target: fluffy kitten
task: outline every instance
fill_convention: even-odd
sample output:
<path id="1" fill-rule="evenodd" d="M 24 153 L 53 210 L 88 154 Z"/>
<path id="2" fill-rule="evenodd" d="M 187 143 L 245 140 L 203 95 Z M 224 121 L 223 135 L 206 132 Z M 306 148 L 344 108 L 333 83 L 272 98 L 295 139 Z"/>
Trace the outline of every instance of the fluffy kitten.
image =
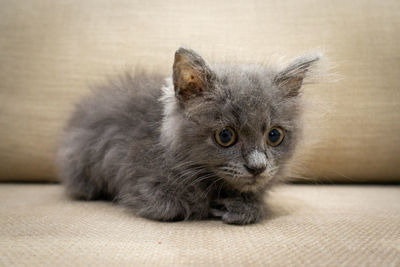
<path id="1" fill-rule="evenodd" d="M 179 48 L 175 54 L 172 79 L 164 81 L 161 76 L 141 73 L 125 77 L 99 90 L 80 104 L 67 126 L 63 143 L 59 151 L 60 176 L 70 194 L 77 198 L 89 200 L 98 199 L 108 199 L 116 201 L 129 208 L 135 213 L 146 218 L 165 221 L 219 217 L 226 223 L 237 224 L 247 224 L 260 221 L 265 215 L 263 198 L 266 190 L 282 176 L 285 164 L 293 153 L 301 128 L 299 117 L 301 112 L 300 89 L 306 74 L 318 59 L 320 55 L 310 55 L 298 58 L 280 71 L 257 65 L 219 65 L 211 67 L 191 49 Z"/>

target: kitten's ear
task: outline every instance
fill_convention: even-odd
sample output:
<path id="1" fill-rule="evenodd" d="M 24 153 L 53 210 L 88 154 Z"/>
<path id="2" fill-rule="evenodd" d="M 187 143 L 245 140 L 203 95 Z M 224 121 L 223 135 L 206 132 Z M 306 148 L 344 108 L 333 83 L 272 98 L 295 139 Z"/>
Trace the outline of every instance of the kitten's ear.
<path id="1" fill-rule="evenodd" d="M 176 52 L 173 67 L 173 80 L 175 92 L 176 97 L 180 100 L 185 101 L 191 98 L 196 97 L 202 95 L 204 91 L 208 90 L 212 85 L 212 83 L 215 78 L 215 76 L 206 63 L 197 53 L 192 50 L 180 47 Z"/>
<path id="2" fill-rule="evenodd" d="M 283 70 L 279 72 L 277 76 L 274 79 L 275 84 L 283 91 L 286 96 L 291 97 L 296 96 L 300 93 L 300 89 L 303 83 L 304 79 L 320 59 L 322 55 L 317 53 L 313 53 L 300 57 L 296 59 Z"/>

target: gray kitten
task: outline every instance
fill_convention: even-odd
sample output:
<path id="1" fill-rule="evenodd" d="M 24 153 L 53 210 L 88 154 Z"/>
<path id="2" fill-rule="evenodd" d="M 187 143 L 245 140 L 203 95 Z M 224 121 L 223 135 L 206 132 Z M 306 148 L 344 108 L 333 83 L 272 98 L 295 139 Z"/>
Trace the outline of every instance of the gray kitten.
<path id="1" fill-rule="evenodd" d="M 301 130 L 300 120 L 301 102 L 300 88 L 307 73 L 318 59 L 318 54 L 299 58 L 280 71 L 257 65 L 220 65 L 211 67 L 197 54 L 190 49 L 180 48 L 176 51 L 173 67 L 173 79 L 164 81 L 160 75 L 141 73 L 126 76 L 99 90 L 80 104 L 67 126 L 63 143 L 60 148 L 58 160 L 60 169 L 60 176 L 70 194 L 77 198 L 89 200 L 100 199 L 110 199 L 130 208 L 135 214 L 155 220 L 168 221 L 217 217 L 230 224 L 246 224 L 258 222 L 265 216 L 264 192 L 282 176 L 287 162 L 293 153 Z"/>

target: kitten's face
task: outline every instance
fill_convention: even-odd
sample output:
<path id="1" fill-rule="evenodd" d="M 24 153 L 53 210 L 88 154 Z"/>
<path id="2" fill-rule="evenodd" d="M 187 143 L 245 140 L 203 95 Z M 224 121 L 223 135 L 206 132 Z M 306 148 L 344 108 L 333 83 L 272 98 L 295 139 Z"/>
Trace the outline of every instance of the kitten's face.
<path id="1" fill-rule="evenodd" d="M 297 81 L 290 80 L 281 73 L 274 73 L 260 66 L 228 66 L 210 67 L 193 51 L 179 49 L 177 53 L 174 66 L 174 80 L 175 96 L 165 97 L 165 110 L 166 116 L 163 126 L 163 135 L 167 142 L 178 154 L 185 155 L 185 160 L 198 164 L 205 165 L 218 176 L 242 191 L 257 190 L 275 179 L 282 173 L 284 165 L 293 153 L 300 130 L 298 126 L 300 103 L 298 95 L 302 80 L 299 75 L 294 76 Z"/>

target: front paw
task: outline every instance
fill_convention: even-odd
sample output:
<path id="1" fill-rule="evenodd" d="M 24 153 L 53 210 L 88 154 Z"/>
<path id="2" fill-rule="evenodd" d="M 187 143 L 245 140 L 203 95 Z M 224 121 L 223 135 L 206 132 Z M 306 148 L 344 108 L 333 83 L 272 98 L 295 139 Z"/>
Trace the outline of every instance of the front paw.
<path id="1" fill-rule="evenodd" d="M 123 194 L 119 197 L 118 202 L 134 211 L 138 215 L 145 218 L 160 221 L 178 221 L 187 219 L 189 216 L 187 203 L 175 196 L 170 195 L 166 193 L 161 190 L 154 189 L 151 194 Z"/>
<path id="2" fill-rule="evenodd" d="M 253 203 L 245 202 L 239 199 L 223 199 L 213 204 L 213 205 L 210 211 L 212 216 L 219 217 L 223 220 L 222 221 L 229 224 L 242 225 L 250 224 L 258 222 L 264 217 L 264 207 L 262 203 Z"/>

